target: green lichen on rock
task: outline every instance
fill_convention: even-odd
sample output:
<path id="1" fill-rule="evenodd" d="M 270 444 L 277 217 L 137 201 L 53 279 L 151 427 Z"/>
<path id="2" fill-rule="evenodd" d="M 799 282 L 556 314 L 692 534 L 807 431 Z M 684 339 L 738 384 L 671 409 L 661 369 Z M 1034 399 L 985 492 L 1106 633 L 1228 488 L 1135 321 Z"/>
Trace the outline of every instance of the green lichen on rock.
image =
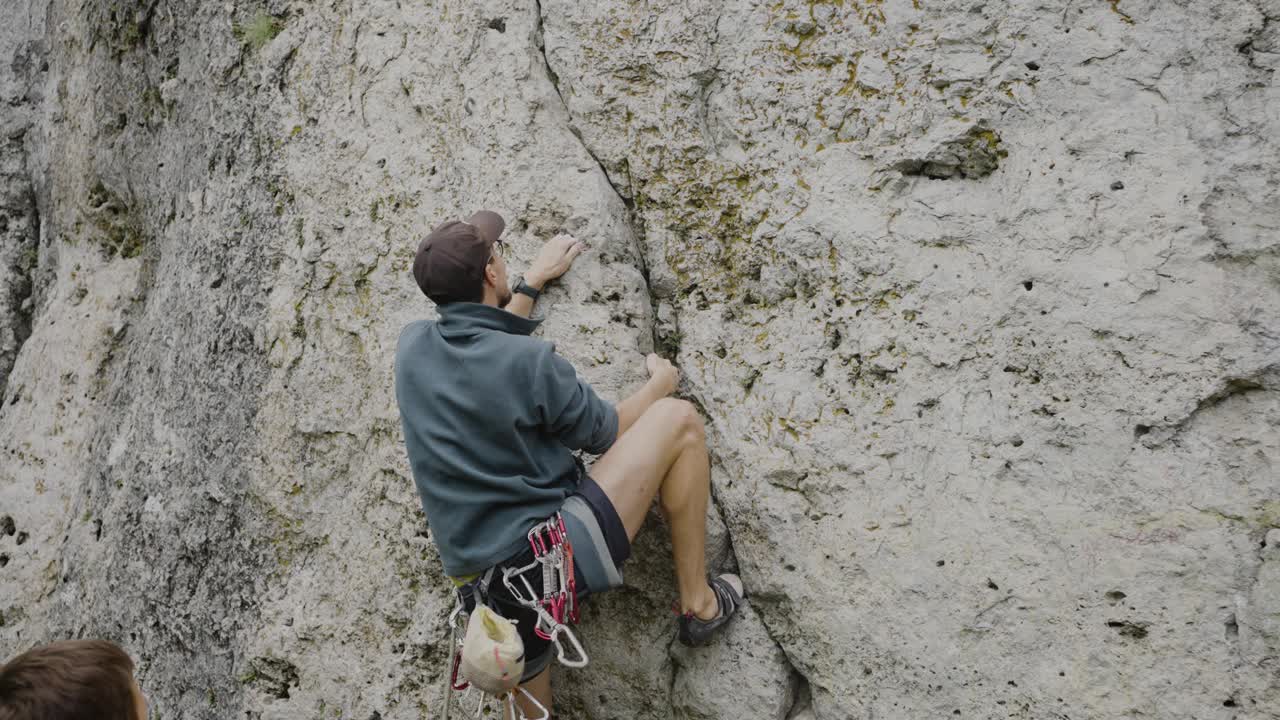
<path id="1" fill-rule="evenodd" d="M 134 258 L 141 254 L 146 245 L 147 240 L 141 219 L 133 208 L 99 179 L 91 188 L 88 195 L 88 217 L 90 226 L 95 230 L 96 240 L 110 257 Z"/>
<path id="2" fill-rule="evenodd" d="M 259 51 L 283 30 L 284 25 L 282 20 L 264 11 L 260 11 L 245 25 L 233 24 L 233 32 L 236 38 L 248 49 L 253 52 Z"/>
<path id="3" fill-rule="evenodd" d="M 961 153 L 961 162 L 958 167 L 959 174 L 965 178 L 982 177 L 989 175 L 997 169 L 1000 161 L 1009 155 L 1003 147 L 1000 136 L 993 130 L 978 127 L 968 135 L 967 152 Z"/>
<path id="4" fill-rule="evenodd" d="M 26 619 L 27 613 L 22 607 L 16 606 L 11 606 L 0 612 L 0 627 L 16 625 Z"/>
<path id="5" fill-rule="evenodd" d="M 971 127 L 963 133 L 940 142 L 923 153 L 897 161 L 891 168 L 906 176 L 922 176 L 934 179 L 948 179 L 952 178 L 977 179 L 991 175 L 1008 155 L 1001 138 L 997 132 L 980 123 Z"/>
<path id="6" fill-rule="evenodd" d="M 174 103 L 165 99 L 159 88 L 153 85 L 148 85 L 142 92 L 140 104 L 143 118 L 149 124 L 170 119 L 173 113 Z"/>
<path id="7" fill-rule="evenodd" d="M 88 10 L 94 14 L 93 33 L 93 42 L 102 41 L 112 54 L 118 57 L 138 47 L 144 42 L 150 25 L 154 4 L 134 0 L 123 2 L 113 2 L 105 7 L 101 6 Z"/>
<path id="8" fill-rule="evenodd" d="M 38 265 L 39 253 L 38 249 L 33 243 L 24 248 L 19 257 L 17 267 L 22 273 L 29 273 Z"/>
<path id="9" fill-rule="evenodd" d="M 752 200 L 765 181 L 756 169 L 683 154 L 669 154 L 650 167 L 637 195 L 637 207 L 672 233 L 664 248 L 665 261 L 679 281 L 684 295 L 697 289 L 722 295 L 736 296 L 740 280 L 757 272 L 760 265 L 774 256 L 770 245 L 754 238 L 758 226 L 767 218 L 767 211 L 754 211 Z"/>
<path id="10" fill-rule="evenodd" d="M 290 695 L 290 688 L 296 688 L 300 681 L 298 667 L 286 659 L 265 656 L 251 658 L 248 668 L 237 678 L 241 684 L 251 686 L 260 692 L 278 699 L 288 699 Z"/>
<path id="11" fill-rule="evenodd" d="M 369 220 L 374 223 L 385 220 L 389 220 L 391 216 L 405 208 L 416 208 L 420 204 L 415 194 L 401 192 L 399 193 L 391 193 L 376 197 L 371 202 L 368 214 Z"/>
<path id="12" fill-rule="evenodd" d="M 1133 18 L 1125 12 L 1120 9 L 1119 6 L 1120 0 L 1107 0 L 1110 6 L 1111 11 L 1118 15 L 1124 23 L 1131 25 L 1134 24 Z"/>
<path id="13" fill-rule="evenodd" d="M 1264 502 L 1254 516 L 1253 523 L 1257 528 L 1264 530 L 1275 528 L 1280 528 L 1280 501 L 1273 500 Z"/>

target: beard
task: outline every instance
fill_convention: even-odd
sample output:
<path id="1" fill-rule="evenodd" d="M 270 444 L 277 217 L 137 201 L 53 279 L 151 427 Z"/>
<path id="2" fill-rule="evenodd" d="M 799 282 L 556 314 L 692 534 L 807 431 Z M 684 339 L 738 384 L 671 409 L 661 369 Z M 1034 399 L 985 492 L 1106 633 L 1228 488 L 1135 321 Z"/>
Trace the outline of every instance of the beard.
<path id="1" fill-rule="evenodd" d="M 513 298 L 513 294 L 510 288 L 503 287 L 502 292 L 503 293 L 498 300 L 498 307 L 504 310 Z"/>

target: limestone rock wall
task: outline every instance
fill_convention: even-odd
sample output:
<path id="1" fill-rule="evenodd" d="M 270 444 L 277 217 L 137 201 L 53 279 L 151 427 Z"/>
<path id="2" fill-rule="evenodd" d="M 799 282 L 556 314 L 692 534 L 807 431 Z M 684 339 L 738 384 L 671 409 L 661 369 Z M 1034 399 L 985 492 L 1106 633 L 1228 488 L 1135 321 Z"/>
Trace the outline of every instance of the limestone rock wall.
<path id="1" fill-rule="evenodd" d="M 642 353 L 656 349 L 676 359 L 711 431 L 716 502 L 708 519 L 713 566 L 740 569 L 752 601 L 719 645 L 693 652 L 672 644 L 670 552 L 657 516 L 640 539 L 622 591 L 593 600 L 583 630 L 592 665 L 557 677 L 558 710 L 570 718 L 1280 718 L 1280 607 L 1275 556 L 1280 525 L 1280 5 L 1272 0 L 1006 0 L 735 0 L 670 3 L 540 0 L 202 3 L 191 0 L 12 0 L 0 41 L 0 652 L 77 634 L 113 637 L 132 651 L 159 718 L 417 718 L 436 714 L 449 595 L 407 471 L 391 384 L 392 351 L 401 325 L 432 312 L 408 274 L 415 242 L 432 223 L 485 206 L 504 212 L 520 268 L 556 231 L 572 231 L 592 248 L 540 304 L 544 333 L 605 396 L 619 399 L 643 381 Z"/>

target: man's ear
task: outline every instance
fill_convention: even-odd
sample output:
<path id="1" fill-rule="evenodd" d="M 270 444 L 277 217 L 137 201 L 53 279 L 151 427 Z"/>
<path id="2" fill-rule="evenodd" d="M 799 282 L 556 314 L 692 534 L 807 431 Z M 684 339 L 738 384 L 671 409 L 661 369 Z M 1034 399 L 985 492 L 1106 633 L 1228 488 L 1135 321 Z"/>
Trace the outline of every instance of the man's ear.
<path id="1" fill-rule="evenodd" d="M 489 261 L 484 268 L 484 279 L 485 283 L 492 287 L 497 288 L 499 281 L 495 262 Z"/>

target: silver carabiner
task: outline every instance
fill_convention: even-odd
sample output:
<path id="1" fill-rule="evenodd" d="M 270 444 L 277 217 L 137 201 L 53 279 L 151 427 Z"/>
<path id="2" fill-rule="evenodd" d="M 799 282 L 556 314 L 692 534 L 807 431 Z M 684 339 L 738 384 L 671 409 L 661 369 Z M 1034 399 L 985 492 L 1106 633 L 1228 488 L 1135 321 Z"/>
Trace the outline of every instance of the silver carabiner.
<path id="1" fill-rule="evenodd" d="M 503 573 L 503 582 L 516 601 L 527 607 L 536 607 L 539 603 L 538 596 L 525 574 L 538 566 L 540 561 L 535 560 L 530 564 L 520 568 L 504 568 Z M 523 592 L 510 579 L 516 575 L 524 586 Z M 528 599 L 524 596 L 524 592 L 528 592 Z"/>
<path id="2" fill-rule="evenodd" d="M 534 696 L 526 689 L 522 687 L 518 687 L 509 694 L 509 704 L 513 720 L 550 720 L 550 715 L 549 710 Z M 525 714 L 523 709 L 517 704 L 515 695 L 517 691 L 524 694 L 526 698 L 535 705 L 542 714 L 538 717 L 532 718 Z M 505 720 L 507 714 L 504 708 L 503 720 Z"/>
<path id="3" fill-rule="evenodd" d="M 564 561 L 564 551 L 561 549 L 561 561 L 556 567 L 556 574 L 559 581 L 559 587 L 556 592 L 563 593 L 568 593 L 568 570 L 565 566 L 569 563 Z"/>
<path id="4" fill-rule="evenodd" d="M 541 604 L 533 608 L 536 612 L 536 619 L 534 625 L 535 630 L 540 630 L 549 637 L 553 634 L 556 623 L 555 619 Z"/>
<path id="5" fill-rule="evenodd" d="M 452 634 L 461 629 L 465 633 L 466 620 L 463 616 L 467 615 L 461 603 L 458 603 L 455 608 L 451 613 L 448 619 L 448 623 Z"/>
<path id="6" fill-rule="evenodd" d="M 559 558 L 558 551 L 554 551 L 546 554 L 541 559 L 543 566 L 542 571 L 543 601 L 554 595 L 556 578 L 559 571 L 559 567 L 562 563 L 558 562 Z"/>
<path id="7" fill-rule="evenodd" d="M 550 530 L 552 527 L 551 521 L 544 521 L 531 527 L 527 534 L 527 538 L 535 552 L 535 556 L 539 556 L 551 548 L 550 535 Z"/>
<path id="8" fill-rule="evenodd" d="M 562 665 L 572 668 L 580 668 L 586 666 L 588 662 L 588 658 L 583 647 L 571 629 L 566 625 L 557 623 L 551 634 L 551 640 L 557 649 L 557 659 Z M 577 655 L 577 660 L 566 657 L 564 645 L 559 636 L 563 634 L 568 637 Z"/>

